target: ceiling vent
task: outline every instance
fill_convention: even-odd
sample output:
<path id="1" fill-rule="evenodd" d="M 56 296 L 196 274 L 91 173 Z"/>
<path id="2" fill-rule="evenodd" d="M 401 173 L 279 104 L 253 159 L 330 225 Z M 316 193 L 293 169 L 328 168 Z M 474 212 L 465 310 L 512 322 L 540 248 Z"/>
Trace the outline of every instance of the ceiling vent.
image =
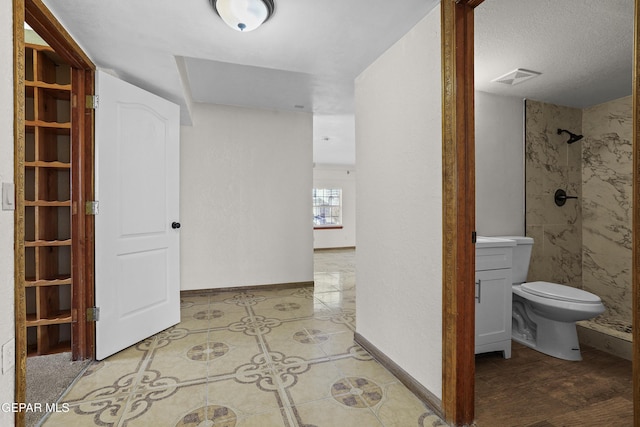
<path id="1" fill-rule="evenodd" d="M 529 70 L 521 69 L 517 69 L 508 73 L 497 78 L 492 80 L 492 82 L 495 82 L 513 86 L 538 76 L 542 74 L 541 73 Z"/>

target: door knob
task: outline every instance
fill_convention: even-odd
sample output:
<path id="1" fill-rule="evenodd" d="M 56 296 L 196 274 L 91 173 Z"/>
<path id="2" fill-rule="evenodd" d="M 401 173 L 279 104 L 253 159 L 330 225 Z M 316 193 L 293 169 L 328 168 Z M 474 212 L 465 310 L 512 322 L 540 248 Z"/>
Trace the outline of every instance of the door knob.
<path id="1" fill-rule="evenodd" d="M 178 222 L 172 222 L 171 227 L 174 229 L 179 229 L 181 226 L 182 225 Z"/>

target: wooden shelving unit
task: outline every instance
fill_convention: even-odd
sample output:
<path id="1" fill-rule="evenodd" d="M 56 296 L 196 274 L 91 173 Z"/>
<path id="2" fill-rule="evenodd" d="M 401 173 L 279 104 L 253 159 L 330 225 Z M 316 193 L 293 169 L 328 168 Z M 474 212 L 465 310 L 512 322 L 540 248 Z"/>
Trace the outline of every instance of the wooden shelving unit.
<path id="1" fill-rule="evenodd" d="M 71 198 L 71 68 L 48 46 L 26 44 L 25 49 L 25 179 L 25 283 L 27 343 L 29 355 L 42 355 L 71 350 L 72 296 L 72 279 Z"/>

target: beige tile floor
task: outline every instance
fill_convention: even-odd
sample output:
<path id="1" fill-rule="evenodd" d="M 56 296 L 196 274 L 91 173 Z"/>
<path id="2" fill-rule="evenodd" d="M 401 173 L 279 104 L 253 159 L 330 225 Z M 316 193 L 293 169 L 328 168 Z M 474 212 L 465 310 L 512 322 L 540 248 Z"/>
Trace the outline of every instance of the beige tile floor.
<path id="1" fill-rule="evenodd" d="M 315 286 L 283 290 L 254 290 L 242 292 L 215 292 L 183 296 L 181 323 L 90 367 L 61 400 L 71 408 L 68 412 L 53 413 L 44 423 L 45 427 L 69 426 L 147 426 L 194 427 L 217 426 L 301 427 L 436 426 L 446 425 L 393 376 L 352 340 L 355 327 L 355 278 L 353 249 L 315 252 Z"/>

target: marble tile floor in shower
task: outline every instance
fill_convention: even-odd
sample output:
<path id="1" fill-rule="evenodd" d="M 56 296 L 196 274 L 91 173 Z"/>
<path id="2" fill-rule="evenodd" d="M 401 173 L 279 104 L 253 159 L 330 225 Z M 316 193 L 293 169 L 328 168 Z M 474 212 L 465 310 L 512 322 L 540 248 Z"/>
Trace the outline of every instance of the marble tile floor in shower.
<path id="1" fill-rule="evenodd" d="M 187 427 L 223 426 L 298 427 L 437 426 L 445 424 L 423 404 L 389 372 L 353 341 L 355 326 L 355 293 L 354 250 L 316 251 L 315 258 L 315 287 L 192 294 L 182 295 L 182 319 L 179 324 L 100 362 L 94 362 L 61 399 L 71 410 L 52 414 L 43 426 L 152 426 Z"/>

